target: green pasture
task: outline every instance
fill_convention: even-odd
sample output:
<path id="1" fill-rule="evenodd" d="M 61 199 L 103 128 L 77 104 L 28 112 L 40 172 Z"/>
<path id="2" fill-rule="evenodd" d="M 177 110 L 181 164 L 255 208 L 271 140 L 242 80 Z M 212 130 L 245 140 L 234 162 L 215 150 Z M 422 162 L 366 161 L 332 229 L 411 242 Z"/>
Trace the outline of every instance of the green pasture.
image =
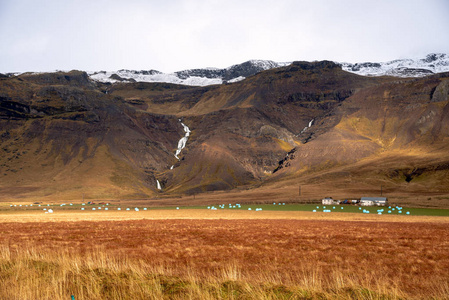
<path id="1" fill-rule="evenodd" d="M 222 204 L 203 206 L 181 206 L 177 207 L 173 206 L 161 207 L 146 206 L 147 210 L 184 209 L 236 210 L 267 211 L 306 211 L 313 212 L 318 214 L 335 213 L 380 214 L 385 215 L 402 215 L 406 216 L 410 215 L 421 216 L 449 216 L 449 209 L 418 208 L 406 207 L 383 206 L 377 207 L 362 207 L 354 205 L 328 205 L 306 204 L 292 204 L 275 202 L 271 204 Z M 4 203 L 0 208 L 3 211 L 41 210 L 50 208 L 54 210 L 81 210 L 82 207 L 86 211 L 92 211 L 92 207 L 99 211 L 103 211 L 107 210 L 116 211 L 119 206 L 123 212 L 128 208 L 133 211 L 136 206 L 130 205 L 123 205 L 111 204 L 107 205 L 93 204 L 87 204 L 83 205 L 79 203 L 68 204 L 62 205 L 58 204 L 24 205 L 11 206 Z M 139 210 L 143 210 L 144 206 L 138 205 Z"/>
<path id="2" fill-rule="evenodd" d="M 248 210 L 251 208 L 252 211 L 258 208 L 267 211 L 307 211 L 319 213 L 348 213 L 371 214 L 379 214 L 400 215 L 438 216 L 449 216 L 449 209 L 414 208 L 408 207 L 379 206 L 368 207 L 364 207 L 353 205 L 328 205 L 306 204 L 290 204 L 277 203 L 273 204 L 258 204 L 250 205 L 246 204 L 229 206 L 229 204 L 221 205 L 207 206 L 202 208 L 210 209 L 213 207 L 217 209 L 229 209 Z"/>

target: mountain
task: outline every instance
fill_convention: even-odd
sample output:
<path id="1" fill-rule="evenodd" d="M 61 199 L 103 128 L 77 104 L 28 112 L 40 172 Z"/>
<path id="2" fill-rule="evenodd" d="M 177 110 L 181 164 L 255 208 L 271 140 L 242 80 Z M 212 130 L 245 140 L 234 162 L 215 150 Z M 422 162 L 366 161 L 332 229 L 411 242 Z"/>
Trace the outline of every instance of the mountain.
<path id="1" fill-rule="evenodd" d="M 202 86 L 226 83 L 230 83 L 242 80 L 259 72 L 273 68 L 287 65 L 289 63 L 278 63 L 266 60 L 251 60 L 246 62 L 223 69 L 212 68 L 184 70 L 173 73 L 167 74 L 154 70 L 145 71 L 121 70 L 114 72 L 108 72 L 104 71 L 96 72 L 92 72 L 89 74 L 91 78 L 97 81 L 106 83 L 125 82 L 161 82 L 197 86 Z"/>
<path id="2" fill-rule="evenodd" d="M 141 112 L 129 105 L 120 98 L 107 95 L 100 91 L 84 72 L 74 71 L 67 73 L 24 74 L 17 77 L 0 80 L 0 125 L 1 147 L 0 170 L 1 178 L 0 191 L 3 198 L 14 197 L 28 197 L 43 198 L 50 196 L 64 199 L 77 197 L 85 191 L 95 198 L 142 197 L 152 193 L 157 183 L 153 172 L 166 166 L 172 160 L 172 151 L 175 141 L 182 132 L 175 117 Z"/>
<path id="3" fill-rule="evenodd" d="M 121 70 L 113 72 L 102 71 L 89 73 L 90 78 L 96 81 L 106 83 L 129 82 L 155 82 L 179 84 L 194 86 L 204 86 L 236 82 L 266 70 L 277 68 L 289 65 L 291 63 L 282 63 L 265 60 L 251 60 L 246 62 L 223 69 L 212 68 L 184 70 L 168 74 L 153 70 L 140 71 L 130 70 Z M 384 76 L 407 77 L 421 77 L 449 71 L 449 56 L 445 54 L 429 54 L 425 58 L 419 59 L 401 59 L 382 63 L 376 62 L 354 63 L 336 63 L 342 66 L 343 70 L 365 76 Z"/>
<path id="4" fill-rule="evenodd" d="M 401 77 L 422 77 L 437 73 L 448 72 L 449 70 L 449 58 L 448 54 L 435 53 L 429 54 L 424 58 L 418 59 L 401 59 L 380 63 L 364 62 L 366 63 L 341 63 L 343 70 L 357 74 L 367 76 L 385 76 L 383 75 Z"/>
<path id="5" fill-rule="evenodd" d="M 78 71 L 20 75 L 0 78 L 0 194 L 3 200 L 20 199 L 63 200 L 80 199 L 84 193 L 87 199 L 145 199 L 164 196 L 182 196 L 210 192 L 231 191 L 221 199 L 240 197 L 250 201 L 297 200 L 299 185 L 302 199 L 316 199 L 330 195 L 337 197 L 359 197 L 363 195 L 377 195 L 381 185 L 388 195 L 402 200 L 422 198 L 428 206 L 448 205 L 449 192 L 449 72 L 418 78 L 399 78 L 388 76 L 362 76 L 343 70 L 341 65 L 330 61 L 314 62 L 293 62 L 287 66 L 268 69 L 233 83 L 197 87 L 167 83 L 129 82 L 103 83 L 92 80 L 87 73 Z"/>

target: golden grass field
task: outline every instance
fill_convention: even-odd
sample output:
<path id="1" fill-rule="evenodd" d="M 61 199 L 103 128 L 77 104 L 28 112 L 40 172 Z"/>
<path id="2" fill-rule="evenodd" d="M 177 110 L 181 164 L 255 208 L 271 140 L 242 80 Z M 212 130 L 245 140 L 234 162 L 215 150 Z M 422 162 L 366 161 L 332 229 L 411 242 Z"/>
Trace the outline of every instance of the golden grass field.
<path id="1" fill-rule="evenodd" d="M 271 211 L 251 212 L 247 211 L 171 210 L 82 212 L 78 211 L 58 211 L 52 214 L 45 214 L 40 211 L 0 211 L 0 299 L 70 299 L 71 294 L 77 299 L 449 299 L 449 218 L 441 217 L 356 215 L 348 213 L 316 214 L 305 212 Z"/>

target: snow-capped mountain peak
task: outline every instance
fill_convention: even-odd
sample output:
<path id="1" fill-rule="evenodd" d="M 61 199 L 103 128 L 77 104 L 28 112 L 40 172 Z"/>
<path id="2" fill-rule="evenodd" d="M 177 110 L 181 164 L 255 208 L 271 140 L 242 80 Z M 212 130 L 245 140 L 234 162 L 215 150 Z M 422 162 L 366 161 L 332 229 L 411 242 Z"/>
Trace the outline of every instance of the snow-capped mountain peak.
<path id="1" fill-rule="evenodd" d="M 341 63 L 342 69 L 346 71 L 366 76 L 382 76 L 384 75 L 402 77 L 422 77 L 436 73 L 447 72 L 449 71 L 449 57 L 447 54 L 439 53 L 433 53 L 428 55 L 424 58 L 410 59 L 400 59 L 379 63 L 368 62 L 360 63 Z"/>
<path id="2" fill-rule="evenodd" d="M 217 84 L 237 82 L 262 71 L 274 68 L 288 65 L 290 63 L 279 63 L 267 60 L 251 60 L 243 63 L 234 65 L 224 69 L 214 68 L 206 68 L 185 70 L 167 74 L 155 70 L 143 71 L 121 70 L 110 72 L 102 71 L 89 73 L 90 78 L 96 81 L 107 83 L 126 82 L 164 82 L 196 86 L 203 86 Z"/>
<path id="3" fill-rule="evenodd" d="M 117 71 L 109 72 L 104 71 L 88 73 L 91 79 L 97 81 L 106 83 L 127 82 L 162 82 L 195 86 L 203 86 L 227 83 L 231 83 L 243 80 L 248 77 L 265 70 L 286 66 L 291 63 L 281 63 L 268 60 L 250 60 L 243 63 L 234 65 L 223 69 L 217 68 L 204 68 L 185 70 L 172 73 L 165 73 L 155 70 L 143 70 L 139 71 L 122 69 Z M 449 55 L 441 53 L 431 53 L 424 58 L 410 59 L 399 59 L 386 62 L 341 63 L 337 63 L 346 71 L 360 75 L 367 76 L 381 76 L 386 75 L 400 77 L 422 77 L 436 73 L 449 72 Z"/>

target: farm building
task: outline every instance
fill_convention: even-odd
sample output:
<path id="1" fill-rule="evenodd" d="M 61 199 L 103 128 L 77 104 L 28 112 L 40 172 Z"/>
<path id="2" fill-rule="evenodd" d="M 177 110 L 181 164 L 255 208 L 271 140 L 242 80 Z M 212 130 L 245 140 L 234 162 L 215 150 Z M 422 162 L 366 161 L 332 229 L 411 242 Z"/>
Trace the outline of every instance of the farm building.
<path id="1" fill-rule="evenodd" d="M 359 206 L 374 206 L 374 202 L 371 200 L 361 200 L 359 204 L 361 205 Z"/>
<path id="2" fill-rule="evenodd" d="M 386 197 L 362 197 L 360 201 L 360 205 L 363 206 L 383 206 L 387 205 L 388 201 Z"/>
<path id="3" fill-rule="evenodd" d="M 332 205 L 333 203 L 333 199 L 331 197 L 327 197 L 322 199 L 322 204 L 325 205 Z"/>
<path id="4" fill-rule="evenodd" d="M 331 198 L 333 197 L 327 197 L 323 199 L 322 200 L 322 204 L 325 205 L 331 205 L 340 204 L 340 201 L 339 200 L 335 200 Z"/>

